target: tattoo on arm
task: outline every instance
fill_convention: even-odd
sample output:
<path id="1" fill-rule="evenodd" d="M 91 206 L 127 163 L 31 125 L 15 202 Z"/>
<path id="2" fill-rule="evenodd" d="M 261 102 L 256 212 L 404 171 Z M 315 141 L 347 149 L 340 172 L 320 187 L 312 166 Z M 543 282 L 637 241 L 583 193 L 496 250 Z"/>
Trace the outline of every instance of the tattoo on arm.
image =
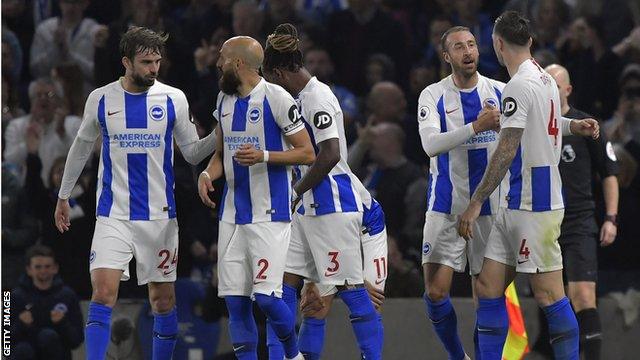
<path id="1" fill-rule="evenodd" d="M 520 128 L 506 128 L 501 130 L 499 143 L 488 165 L 481 182 L 472 196 L 471 201 L 484 202 L 497 187 L 503 179 L 517 152 L 524 129 Z"/>

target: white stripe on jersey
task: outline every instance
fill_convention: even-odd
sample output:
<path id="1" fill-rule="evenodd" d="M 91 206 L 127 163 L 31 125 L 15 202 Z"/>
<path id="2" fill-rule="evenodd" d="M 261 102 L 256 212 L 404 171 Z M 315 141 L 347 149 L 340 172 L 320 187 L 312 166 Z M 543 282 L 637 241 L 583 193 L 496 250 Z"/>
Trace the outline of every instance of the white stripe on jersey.
<path id="1" fill-rule="evenodd" d="M 347 149 L 344 125 L 343 114 L 337 99 L 331 90 L 327 85 L 312 77 L 298 96 L 298 101 L 304 121 L 317 153 L 318 151 L 317 144 L 329 139 L 335 138 L 339 139 L 340 159 L 323 180 L 312 189 L 303 195 L 303 205 L 299 208 L 299 213 L 312 216 L 340 212 L 358 212 L 363 211 L 362 200 L 359 192 L 366 190 L 360 181 L 352 172 L 347 163 Z M 309 168 L 305 166 L 299 166 L 298 177 L 303 176 Z"/>
<path id="2" fill-rule="evenodd" d="M 214 114 L 221 126 L 223 139 L 223 160 L 226 182 L 220 209 L 220 220 L 231 223 L 243 224 L 273 221 L 291 221 L 290 205 L 291 167 L 259 163 L 248 167 L 238 164 L 233 158 L 236 150 L 243 144 L 253 144 L 255 148 L 270 151 L 283 151 L 289 148 L 284 135 L 291 135 L 304 129 L 301 119 L 294 100 L 284 89 L 262 79 L 247 97 L 240 98 L 235 95 L 226 95 L 221 92 L 218 96 L 218 106 Z"/>
<path id="3" fill-rule="evenodd" d="M 78 133 L 79 138 L 92 142 L 102 133 L 102 150 L 99 168 L 97 194 L 97 215 L 125 220 L 151 220 L 172 218 L 176 216 L 174 193 L 173 152 L 173 135 L 180 145 L 198 140 L 194 125 L 189 121 L 188 102 L 182 91 L 156 81 L 147 92 L 136 94 L 125 92 L 119 80 L 93 91 L 88 98 L 83 122 Z"/>
<path id="4" fill-rule="evenodd" d="M 463 144 L 447 152 L 431 158 L 427 193 L 428 211 L 433 211 L 450 214 L 461 214 L 467 207 L 472 193 L 480 183 L 489 160 L 497 146 L 498 133 L 490 130 L 475 135 Z M 475 88 L 467 89 L 460 89 L 455 86 L 451 75 L 423 90 L 419 98 L 418 111 L 419 128 L 433 127 L 442 132 L 453 131 L 475 121 L 485 102 L 499 108 L 504 84 L 478 74 L 478 82 Z M 482 206 L 481 215 L 496 214 L 499 202 L 499 193 L 496 189 Z"/>
<path id="5" fill-rule="evenodd" d="M 553 78 L 542 69 L 534 60 L 530 59 L 520 65 L 517 72 L 504 88 L 503 101 L 503 114 L 501 120 L 501 128 L 524 128 L 523 134 L 518 152 L 501 184 L 501 206 L 511 209 L 534 211 L 546 211 L 564 208 L 561 179 L 558 167 L 562 146 L 562 129 L 557 124 L 560 117 L 561 105 L 557 86 Z"/>

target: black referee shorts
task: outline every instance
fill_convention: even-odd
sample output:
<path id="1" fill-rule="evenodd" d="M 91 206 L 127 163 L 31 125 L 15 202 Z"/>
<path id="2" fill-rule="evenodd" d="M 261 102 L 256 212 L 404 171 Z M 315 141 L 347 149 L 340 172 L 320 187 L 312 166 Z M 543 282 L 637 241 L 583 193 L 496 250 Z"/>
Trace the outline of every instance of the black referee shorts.
<path id="1" fill-rule="evenodd" d="M 563 260 L 563 274 L 566 282 L 574 282 L 583 281 L 596 282 L 597 278 L 597 246 L 599 229 L 596 224 L 593 211 L 584 211 L 575 213 L 566 213 L 562 225 L 559 239 Z"/>

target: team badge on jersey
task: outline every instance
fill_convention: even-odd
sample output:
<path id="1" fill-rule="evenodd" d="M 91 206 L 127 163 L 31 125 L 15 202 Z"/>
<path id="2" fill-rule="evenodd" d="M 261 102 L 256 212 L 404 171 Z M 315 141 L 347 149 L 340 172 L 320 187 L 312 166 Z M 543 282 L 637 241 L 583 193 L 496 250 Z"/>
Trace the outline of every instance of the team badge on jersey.
<path id="1" fill-rule="evenodd" d="M 429 108 L 426 106 L 422 106 L 419 110 L 419 121 L 422 121 L 427 120 L 428 115 L 429 117 L 430 112 Z"/>
<path id="2" fill-rule="evenodd" d="M 256 107 L 253 107 L 248 113 L 248 120 L 249 122 L 254 124 L 260 121 L 262 115 L 260 109 Z"/>
<path id="3" fill-rule="evenodd" d="M 327 112 L 323 111 L 318 111 L 314 116 L 313 122 L 315 127 L 319 129 L 325 129 L 329 127 L 332 123 L 332 117 Z"/>
<path id="4" fill-rule="evenodd" d="M 164 108 L 159 105 L 155 105 L 149 109 L 149 115 L 153 120 L 157 121 L 161 121 L 165 116 L 166 112 Z"/>
<path id="5" fill-rule="evenodd" d="M 517 110 L 517 104 L 514 98 L 510 97 L 506 97 L 503 101 L 503 114 L 508 117 L 509 116 L 513 115 Z"/>
<path id="6" fill-rule="evenodd" d="M 488 98 L 484 100 L 484 104 L 485 106 L 488 105 L 495 108 L 498 108 L 498 101 L 496 99 L 492 98 Z"/>

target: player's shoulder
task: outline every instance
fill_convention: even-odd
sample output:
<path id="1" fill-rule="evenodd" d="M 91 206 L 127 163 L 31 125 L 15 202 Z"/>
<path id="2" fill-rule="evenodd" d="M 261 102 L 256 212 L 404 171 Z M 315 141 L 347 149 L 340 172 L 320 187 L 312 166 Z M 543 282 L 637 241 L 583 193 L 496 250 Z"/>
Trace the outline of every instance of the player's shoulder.
<path id="1" fill-rule="evenodd" d="M 161 94 L 165 94 L 175 100 L 176 99 L 180 101 L 186 101 L 186 95 L 181 89 L 168 85 L 156 80 L 151 88 L 150 87 L 149 93 Z"/>
<path id="2" fill-rule="evenodd" d="M 286 100 L 293 100 L 293 97 L 284 88 L 279 85 L 269 82 L 263 79 L 262 81 L 264 89 L 265 96 L 266 96 L 269 102 L 276 101 L 276 102 Z"/>
<path id="3" fill-rule="evenodd" d="M 90 92 L 87 98 L 87 103 L 97 102 L 105 95 L 111 92 L 117 92 L 124 93 L 124 90 L 118 80 L 115 81 L 97 88 Z"/>
<path id="4" fill-rule="evenodd" d="M 441 97 L 444 93 L 448 87 L 448 86 L 451 81 L 451 74 L 437 82 L 431 84 L 421 91 L 419 98 L 419 101 L 422 102 L 429 100 L 435 101 Z"/>
<path id="5" fill-rule="evenodd" d="M 506 84 L 504 82 L 490 78 L 478 73 L 479 77 L 479 82 L 483 82 L 490 86 L 491 87 L 496 89 L 502 92 Z"/>
<path id="6" fill-rule="evenodd" d="M 503 93 L 507 93 L 510 95 L 515 95 L 520 96 L 526 94 L 534 83 L 534 79 L 528 74 L 524 74 L 519 72 L 514 75 L 506 84 L 503 89 L 504 89 Z"/>
<path id="7" fill-rule="evenodd" d="M 311 88 L 304 92 L 300 98 L 300 99 L 304 99 L 304 103 L 314 106 L 328 106 L 335 107 L 339 108 L 339 103 L 336 96 L 328 85 L 314 78 L 309 81 L 313 81 Z"/>

